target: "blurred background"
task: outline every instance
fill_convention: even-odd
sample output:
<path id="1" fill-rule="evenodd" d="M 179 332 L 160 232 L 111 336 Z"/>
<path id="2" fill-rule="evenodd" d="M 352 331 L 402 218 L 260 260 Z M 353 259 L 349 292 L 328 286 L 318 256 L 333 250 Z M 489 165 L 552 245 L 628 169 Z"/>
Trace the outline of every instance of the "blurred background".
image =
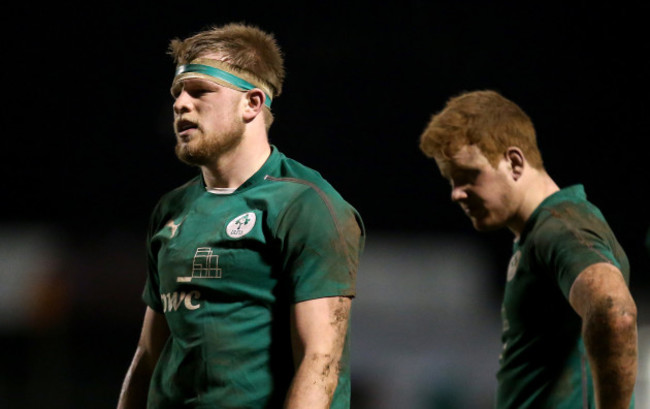
<path id="1" fill-rule="evenodd" d="M 363 215 L 369 237 L 362 261 L 353 316 L 353 409 L 420 409 L 491 408 L 500 342 L 500 300 L 512 239 L 508 232 L 476 233 L 459 209 L 450 203 L 448 183 L 418 150 L 418 137 L 429 119 L 451 96 L 466 90 L 493 88 L 519 104 L 533 118 L 548 172 L 562 186 L 583 182 L 590 200 L 599 205 L 627 252 L 632 264 L 632 291 L 639 307 L 641 362 L 637 392 L 637 408 L 650 408 L 649 324 L 650 250 L 648 198 L 648 28 L 649 6 L 644 1 L 596 5 L 591 2 L 546 2 L 404 1 L 396 2 L 244 2 L 61 2 L 41 4 L 20 1 L 3 6 L 4 138 L 2 153 L 2 210 L 0 223 L 0 408 L 113 408 L 134 351 L 144 310 L 140 297 L 145 278 L 145 231 L 149 214 L 159 197 L 197 173 L 174 158 L 170 88 L 174 67 L 166 51 L 170 39 L 191 34 L 213 24 L 247 22 L 274 33 L 285 54 L 287 75 L 284 92 L 274 103 L 276 118 L 269 137 L 285 154 L 319 170 Z"/>

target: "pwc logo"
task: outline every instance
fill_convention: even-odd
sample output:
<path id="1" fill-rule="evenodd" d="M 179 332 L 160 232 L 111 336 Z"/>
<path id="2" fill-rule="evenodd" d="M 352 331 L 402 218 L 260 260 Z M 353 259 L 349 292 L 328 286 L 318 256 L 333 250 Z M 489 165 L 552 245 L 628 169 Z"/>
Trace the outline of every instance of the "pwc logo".
<path id="1" fill-rule="evenodd" d="M 200 298 L 200 291 L 191 291 L 187 293 L 183 292 L 177 292 L 162 294 L 161 295 L 163 306 L 163 312 L 167 312 L 176 311 L 182 308 L 189 310 L 195 310 L 201 307 L 200 303 L 198 301 Z"/>

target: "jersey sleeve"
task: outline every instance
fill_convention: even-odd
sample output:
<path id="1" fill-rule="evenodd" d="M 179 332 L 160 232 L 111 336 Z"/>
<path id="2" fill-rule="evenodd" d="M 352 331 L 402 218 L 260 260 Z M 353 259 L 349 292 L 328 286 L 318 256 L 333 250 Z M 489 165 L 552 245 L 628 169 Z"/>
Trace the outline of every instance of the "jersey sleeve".
<path id="1" fill-rule="evenodd" d="M 605 224 L 594 220 L 584 220 L 579 216 L 574 215 L 572 219 L 561 217 L 549 217 L 540 229 L 535 243 L 537 256 L 541 259 L 541 263 L 547 265 L 565 296 L 568 299 L 571 286 L 579 274 L 592 264 L 604 262 L 618 265 L 612 249 L 608 243 L 604 229 L 609 229 Z"/>
<path id="2" fill-rule="evenodd" d="M 277 233 L 283 243 L 281 252 L 283 271 L 289 275 L 295 303 L 311 299 L 334 296 L 355 296 L 356 277 L 360 254 L 363 250 L 365 235 L 363 224 L 358 213 L 346 202 L 339 198 L 329 196 L 316 188 L 311 187 L 306 189 L 288 205 L 278 222 Z"/>
<path id="3" fill-rule="evenodd" d="M 156 227 L 158 224 L 158 210 L 160 205 L 158 205 L 154 211 L 150 220 L 147 238 L 147 277 L 144 289 L 142 294 L 142 298 L 146 305 L 147 305 L 157 312 L 163 312 L 163 307 L 159 287 L 160 283 L 158 274 L 157 257 L 157 252 L 158 250 L 152 242 Z"/>

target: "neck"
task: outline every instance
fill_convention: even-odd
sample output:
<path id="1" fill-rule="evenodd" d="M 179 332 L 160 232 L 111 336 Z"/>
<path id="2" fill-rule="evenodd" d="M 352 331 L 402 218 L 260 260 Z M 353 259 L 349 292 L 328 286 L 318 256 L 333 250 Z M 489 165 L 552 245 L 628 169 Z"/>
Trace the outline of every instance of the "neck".
<path id="1" fill-rule="evenodd" d="M 201 166 L 202 174 L 207 188 L 237 188 L 240 186 L 261 168 L 268 158 L 271 152 L 271 148 L 265 133 L 264 135 L 255 137 L 245 137 L 237 146 L 222 154 L 210 164 Z"/>
<path id="2" fill-rule="evenodd" d="M 521 194 L 521 198 L 519 202 L 519 206 L 512 220 L 507 227 L 514 233 L 516 239 L 518 239 L 525 226 L 526 223 L 535 210 L 547 197 L 560 190 L 558 186 L 546 172 L 542 170 L 537 170 L 527 175 L 526 180 L 522 180 L 523 184 L 519 187 Z"/>

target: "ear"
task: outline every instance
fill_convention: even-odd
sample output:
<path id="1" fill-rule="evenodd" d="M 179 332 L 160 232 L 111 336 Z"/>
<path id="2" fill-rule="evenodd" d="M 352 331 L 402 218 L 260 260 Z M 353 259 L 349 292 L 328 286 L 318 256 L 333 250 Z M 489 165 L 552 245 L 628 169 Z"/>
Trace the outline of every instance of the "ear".
<path id="1" fill-rule="evenodd" d="M 266 97 L 263 91 L 257 88 L 255 88 L 246 92 L 245 101 L 244 113 L 243 114 L 245 122 L 249 122 L 253 120 L 262 112 L 264 105 Z"/>
<path id="2" fill-rule="evenodd" d="M 513 180 L 517 181 L 523 174 L 524 169 L 526 165 L 526 160 L 524 155 L 520 148 L 516 147 L 509 147 L 506 151 L 505 158 L 508 163 L 513 179 Z"/>

